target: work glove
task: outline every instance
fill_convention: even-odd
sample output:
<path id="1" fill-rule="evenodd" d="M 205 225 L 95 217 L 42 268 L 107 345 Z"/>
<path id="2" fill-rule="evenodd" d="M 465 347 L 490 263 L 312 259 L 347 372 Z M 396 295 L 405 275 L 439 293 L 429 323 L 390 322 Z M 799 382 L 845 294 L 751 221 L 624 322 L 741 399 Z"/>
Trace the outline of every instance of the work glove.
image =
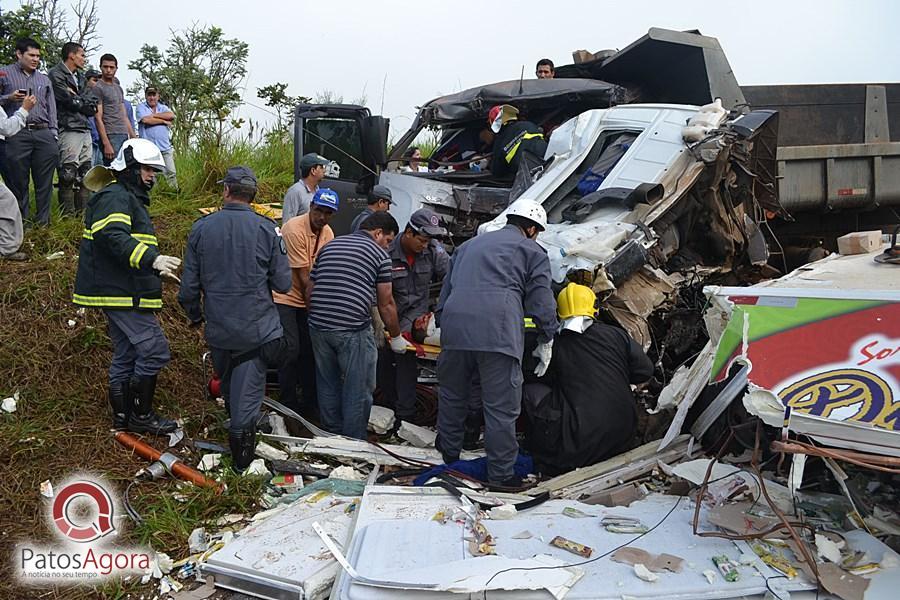
<path id="1" fill-rule="evenodd" d="M 532 355 L 539 360 L 538 364 L 533 373 L 538 377 L 544 376 L 549 366 L 552 356 L 553 339 L 549 341 L 538 345 L 533 352 Z"/>
<path id="2" fill-rule="evenodd" d="M 161 277 L 168 277 L 180 283 L 180 281 L 175 272 L 178 269 L 182 262 L 179 258 L 165 255 L 160 255 L 153 261 L 152 268 L 158 271 Z"/>
<path id="3" fill-rule="evenodd" d="M 392 351 L 398 354 L 404 354 L 407 350 L 407 342 L 401 334 L 400 336 L 392 337 L 389 343 Z"/>

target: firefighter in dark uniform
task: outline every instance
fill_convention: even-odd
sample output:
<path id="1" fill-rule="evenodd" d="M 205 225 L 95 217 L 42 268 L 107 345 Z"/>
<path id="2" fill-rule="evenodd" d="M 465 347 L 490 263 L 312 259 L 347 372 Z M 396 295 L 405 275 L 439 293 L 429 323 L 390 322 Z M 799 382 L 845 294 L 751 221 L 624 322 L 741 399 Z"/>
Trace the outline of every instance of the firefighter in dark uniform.
<path id="1" fill-rule="evenodd" d="M 518 119 L 519 110 L 510 105 L 497 105 L 490 110 L 488 119 L 491 129 L 495 135 L 492 154 L 491 171 L 497 178 L 516 174 L 521 166 L 529 170 L 542 164 L 547 147 L 542 130 L 532 122 Z"/>
<path id="2" fill-rule="evenodd" d="M 189 235 L 181 284 L 178 299 L 192 324 L 198 326 L 205 320 L 205 337 L 210 349 L 214 366 L 222 381 L 223 394 L 230 412 L 229 441 L 234 469 L 241 473 L 254 458 L 256 425 L 263 400 L 267 367 L 280 367 L 286 358 L 295 354 L 286 345 L 279 316 L 272 297 L 272 290 L 285 294 L 290 288 L 292 281 L 285 245 L 275 222 L 255 212 L 250 205 L 257 193 L 257 179 L 250 168 L 238 166 L 229 168 L 224 178 L 223 209 L 196 220 Z"/>
<path id="3" fill-rule="evenodd" d="M 175 272 L 181 262 L 178 258 L 160 254 L 154 228 L 148 211 L 150 190 L 154 183 L 156 174 L 164 169 L 164 161 L 158 148 L 149 140 L 133 139 L 125 142 L 109 167 L 96 166 L 85 178 L 86 185 L 95 192 L 86 206 L 73 301 L 76 305 L 104 309 L 113 348 L 113 356 L 109 371 L 109 398 L 115 428 L 154 434 L 168 433 L 178 428 L 174 421 L 160 417 L 152 409 L 158 373 L 170 360 L 168 343 L 155 314 L 162 307 L 161 276 L 177 279 Z"/>
<path id="4" fill-rule="evenodd" d="M 453 255 L 435 313 L 441 330 L 441 351 L 437 367 L 439 384 L 438 436 L 436 445 L 446 463 L 458 459 L 464 436 L 466 418 L 470 408 L 473 376 L 478 373 L 481 385 L 489 484 L 519 487 L 513 469 L 518 453 L 514 424 L 520 412 L 523 377 L 521 363 L 524 350 L 524 317 L 527 312 L 537 327 L 539 344 L 534 352 L 540 361 L 535 371 L 539 376 L 544 374 L 551 360 L 553 336 L 557 328 L 556 305 L 552 291 L 549 260 L 546 253 L 534 240 L 546 224 L 546 211 L 535 201 L 523 199 L 515 202 L 507 209 L 507 225 L 501 229 L 479 235 L 461 245 Z"/>
<path id="5" fill-rule="evenodd" d="M 448 268 L 449 258 L 441 243 L 434 238 L 448 235 L 446 229 L 440 226 L 440 219 L 431 209 L 423 208 L 413 212 L 403 233 L 395 238 L 388 251 L 391 259 L 392 289 L 402 335 L 411 339 L 414 321 L 429 311 L 429 284 L 443 280 Z M 378 386 L 382 391 L 388 404 L 394 406 L 398 427 L 400 421 L 415 422 L 416 385 L 418 370 L 415 352 L 397 354 L 386 346 L 379 351 L 378 372 Z"/>

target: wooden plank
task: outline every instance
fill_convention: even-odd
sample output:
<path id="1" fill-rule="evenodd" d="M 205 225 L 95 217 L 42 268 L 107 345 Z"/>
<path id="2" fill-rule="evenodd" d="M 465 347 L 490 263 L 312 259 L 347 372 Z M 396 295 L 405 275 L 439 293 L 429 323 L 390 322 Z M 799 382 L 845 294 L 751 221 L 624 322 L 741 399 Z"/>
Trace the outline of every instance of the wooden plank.
<path id="1" fill-rule="evenodd" d="M 658 455 L 659 440 L 655 440 L 617 456 L 588 467 L 581 468 L 540 483 L 529 492 L 535 494 L 545 491 L 554 492 L 575 486 L 586 481 L 600 478 L 612 472 L 640 462 L 643 467 L 647 459 L 651 459 L 654 466 L 657 459 L 664 455 L 675 453 L 678 457 L 684 454 L 690 435 L 682 434 L 674 439 L 669 449 Z"/>

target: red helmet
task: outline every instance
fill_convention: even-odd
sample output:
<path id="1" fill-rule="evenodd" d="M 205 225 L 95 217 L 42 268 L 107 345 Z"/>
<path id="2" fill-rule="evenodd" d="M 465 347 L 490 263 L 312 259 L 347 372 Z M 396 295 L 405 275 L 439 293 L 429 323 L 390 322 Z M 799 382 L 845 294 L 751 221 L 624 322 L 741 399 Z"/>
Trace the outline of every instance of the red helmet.
<path id="1" fill-rule="evenodd" d="M 496 120 L 502 109 L 502 105 L 496 105 L 490 109 L 488 117 L 488 123 L 493 124 L 495 120 Z"/>

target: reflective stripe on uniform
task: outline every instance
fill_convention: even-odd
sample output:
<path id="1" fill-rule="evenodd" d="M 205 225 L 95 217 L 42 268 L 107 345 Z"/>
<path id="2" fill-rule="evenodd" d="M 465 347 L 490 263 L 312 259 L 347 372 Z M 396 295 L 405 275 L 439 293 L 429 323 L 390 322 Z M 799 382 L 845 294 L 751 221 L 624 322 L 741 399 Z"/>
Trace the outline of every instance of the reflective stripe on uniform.
<path id="1" fill-rule="evenodd" d="M 117 297 L 95 296 L 88 296 L 77 294 L 73 294 L 73 302 L 80 305 L 96 307 L 125 307 L 129 308 L 133 307 L 133 297 Z"/>
<path id="2" fill-rule="evenodd" d="M 132 268 L 140 268 L 140 261 L 143 256 L 149 247 L 142 242 L 138 242 L 138 243 L 133 250 L 129 258 L 129 263 Z"/>
<path id="3" fill-rule="evenodd" d="M 524 325 L 525 329 L 536 329 L 537 327 L 536 325 L 531 317 L 525 317 L 524 320 Z"/>
<path id="4" fill-rule="evenodd" d="M 93 240 L 93 235 L 89 229 L 84 229 L 83 232 L 83 236 L 82 236 L 84 239 Z"/>
<path id="5" fill-rule="evenodd" d="M 543 138 L 543 134 L 539 133 L 525 133 L 522 137 L 510 150 L 505 156 L 506 163 L 511 163 L 522 141 L 534 138 Z"/>
<path id="6" fill-rule="evenodd" d="M 162 299 L 153 299 L 141 298 L 139 301 L 139 308 L 151 308 L 149 309 L 158 308 L 162 308 Z"/>
<path id="7" fill-rule="evenodd" d="M 131 236 L 135 239 L 146 244 L 156 246 L 158 245 L 158 241 L 156 236 L 150 234 L 132 233 Z"/>
<path id="8" fill-rule="evenodd" d="M 123 213 L 113 213 L 102 219 L 91 224 L 90 233 L 92 234 L 102 229 L 107 225 L 111 223 L 118 222 L 124 223 L 130 226 L 132 222 L 130 215 Z"/>

